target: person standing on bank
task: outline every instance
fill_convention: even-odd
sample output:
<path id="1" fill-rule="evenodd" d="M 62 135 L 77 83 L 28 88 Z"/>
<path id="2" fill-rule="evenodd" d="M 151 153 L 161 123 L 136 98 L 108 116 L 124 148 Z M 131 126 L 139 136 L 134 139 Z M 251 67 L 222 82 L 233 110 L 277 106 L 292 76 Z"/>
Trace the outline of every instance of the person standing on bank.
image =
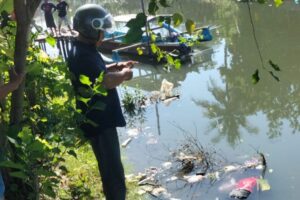
<path id="1" fill-rule="evenodd" d="M 71 29 L 69 21 L 67 17 L 67 11 L 69 6 L 68 5 L 64 0 L 58 0 L 58 5 L 57 3 L 56 8 L 58 11 L 58 26 L 59 36 L 61 33 L 61 26 L 63 21 L 64 23 L 69 29 L 70 33 L 73 33 Z"/>
<path id="2" fill-rule="evenodd" d="M 43 10 L 47 28 L 50 28 L 52 35 L 56 34 L 56 27 L 53 16 L 53 12 L 57 11 L 56 10 L 56 6 L 53 4 L 48 2 L 48 0 L 44 0 L 44 2 L 41 6 L 41 10 Z"/>
<path id="3" fill-rule="evenodd" d="M 107 95 L 94 95 L 87 105 L 77 99 L 77 106 L 82 112 L 92 123 L 84 123 L 79 126 L 90 142 L 97 160 L 100 173 L 102 180 L 104 193 L 107 200 L 124 200 L 126 197 L 126 190 L 124 172 L 121 160 L 119 142 L 118 138 L 117 127 L 124 127 L 126 124 L 122 111 L 116 87 L 125 81 L 131 79 L 133 75 L 131 67 L 138 62 L 130 61 L 106 65 L 96 47 L 100 46 L 104 36 L 104 32 L 111 28 L 113 23 L 112 16 L 102 6 L 95 4 L 85 4 L 77 9 L 74 18 L 73 27 L 79 34 L 77 38 L 72 44 L 72 48 L 69 53 L 68 63 L 69 71 L 73 74 L 72 83 L 77 96 L 83 96 L 82 91 L 85 86 L 80 81 L 80 74 L 89 77 L 90 81 L 94 84 L 101 73 L 104 73 L 102 84 L 107 91 Z M 93 110 L 89 109 L 97 102 L 101 102 L 104 106 L 101 110 L 97 109 Z"/>

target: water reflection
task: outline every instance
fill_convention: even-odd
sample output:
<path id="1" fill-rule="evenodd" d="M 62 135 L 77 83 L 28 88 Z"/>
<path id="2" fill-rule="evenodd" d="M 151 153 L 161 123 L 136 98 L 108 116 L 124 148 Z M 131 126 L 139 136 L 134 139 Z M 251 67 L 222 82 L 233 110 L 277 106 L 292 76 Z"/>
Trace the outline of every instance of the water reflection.
<path id="1" fill-rule="evenodd" d="M 218 143 L 223 137 L 227 138 L 228 144 L 234 145 L 240 141 L 240 128 L 244 128 L 249 133 L 258 133 L 258 129 L 248 124 L 246 117 L 251 111 L 244 107 L 244 106 L 240 100 L 241 98 L 237 95 L 236 90 L 232 89 L 226 84 L 225 88 L 222 88 L 216 85 L 216 83 L 211 79 L 210 85 L 208 89 L 216 100 L 215 102 L 211 101 L 203 100 L 194 100 L 194 104 L 201 106 L 205 109 L 205 117 L 210 118 L 209 132 L 216 129 L 219 134 L 214 138 L 213 137 L 213 142 Z"/>
<path id="2" fill-rule="evenodd" d="M 172 69 L 169 71 L 164 69 L 164 65 L 157 65 L 155 66 L 151 64 L 142 64 L 135 67 L 135 77 L 127 84 L 132 87 L 136 87 L 149 92 L 156 90 L 159 90 L 163 79 L 166 79 L 174 84 L 175 89 L 179 87 L 185 80 L 189 74 L 194 73 L 200 73 L 201 70 L 206 69 L 211 69 L 214 65 L 212 60 L 212 56 L 214 52 L 213 47 L 210 47 L 205 50 L 194 57 L 194 63 L 189 62 L 183 65 L 180 70 Z M 201 67 L 198 65 L 201 64 Z"/>
<path id="3" fill-rule="evenodd" d="M 299 121 L 299 99 L 299 79 L 294 76 L 300 73 L 299 68 L 295 66 L 296 60 L 295 55 L 290 53 L 292 50 L 299 51 L 299 46 L 287 44 L 287 41 L 278 40 L 275 35 L 288 33 L 282 28 L 288 26 L 290 30 L 287 37 L 294 38 L 295 31 L 299 33 L 299 29 L 296 24 L 298 20 L 287 20 L 293 18 L 300 17 L 282 10 L 274 11 L 273 8 L 269 8 L 264 13 L 262 10 L 267 8 L 256 7 L 254 4 L 253 10 L 255 18 L 256 29 L 259 30 L 257 35 L 261 38 L 260 43 L 263 49 L 263 53 L 265 60 L 274 58 L 274 55 L 278 55 L 275 61 L 284 63 L 288 66 L 279 74 L 282 80 L 278 83 L 269 76 L 267 70 L 262 72 L 261 77 L 261 82 L 257 85 L 253 85 L 251 81 L 251 75 L 256 68 L 260 68 L 258 53 L 254 45 L 251 29 L 249 25 L 249 15 L 241 13 L 243 9 L 241 9 L 237 23 L 238 30 L 242 30 L 241 34 L 235 33 L 225 37 L 224 50 L 224 64 L 218 68 L 224 84 L 218 86 L 212 79 L 208 90 L 214 98 L 214 100 L 194 100 L 195 103 L 205 109 L 205 116 L 211 120 L 209 130 L 217 129 L 218 135 L 212 140 L 217 143 L 222 138 L 227 138 L 228 143 L 234 146 L 240 139 L 241 128 L 244 128 L 247 133 L 257 133 L 258 129 L 250 125 L 247 121 L 247 117 L 262 112 L 267 118 L 269 131 L 265 131 L 271 139 L 282 135 L 282 127 L 285 121 L 289 121 L 289 125 L 295 133 L 300 130 Z M 270 20 L 265 24 L 265 19 Z M 281 60 L 282 54 L 286 55 Z M 242 8 L 246 5 L 239 5 Z M 281 50 L 286 48 L 286 52 Z M 279 48 L 281 52 L 277 53 Z"/>

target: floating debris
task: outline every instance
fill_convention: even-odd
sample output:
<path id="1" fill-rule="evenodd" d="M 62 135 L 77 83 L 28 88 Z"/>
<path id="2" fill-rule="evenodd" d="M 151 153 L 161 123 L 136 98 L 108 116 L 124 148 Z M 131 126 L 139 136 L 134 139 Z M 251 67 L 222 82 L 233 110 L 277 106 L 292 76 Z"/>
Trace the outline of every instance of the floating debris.
<path id="1" fill-rule="evenodd" d="M 127 133 L 129 137 L 137 137 L 139 135 L 140 131 L 136 128 L 132 128 L 132 129 L 127 130 Z"/>
<path id="2" fill-rule="evenodd" d="M 167 106 L 173 101 L 177 99 L 179 99 L 180 95 L 178 94 L 174 94 L 173 90 L 174 84 L 170 82 L 165 79 L 162 80 L 160 91 L 152 91 L 150 94 L 150 98 L 149 98 L 151 102 L 156 102 L 161 101 Z"/>
<path id="3" fill-rule="evenodd" d="M 205 176 L 199 175 L 191 175 L 189 176 L 183 176 L 184 179 L 189 183 L 195 183 L 201 181 L 205 179 Z"/>
<path id="4" fill-rule="evenodd" d="M 163 168 L 166 169 L 170 169 L 172 166 L 172 162 L 166 162 L 162 164 Z"/>
<path id="5" fill-rule="evenodd" d="M 225 173 L 230 172 L 236 171 L 242 168 L 240 167 L 242 166 L 233 165 L 229 165 L 224 167 L 224 172 L 227 172 Z"/>
<path id="6" fill-rule="evenodd" d="M 258 179 L 258 181 L 259 187 L 261 191 L 267 191 L 271 189 L 271 187 L 266 179 L 263 179 L 262 178 Z"/>
<path id="7" fill-rule="evenodd" d="M 131 141 L 132 141 L 132 137 L 131 137 L 127 139 L 120 145 L 124 148 L 126 148 Z"/>
<path id="8" fill-rule="evenodd" d="M 165 79 L 163 79 L 160 90 L 160 99 L 163 100 L 168 98 L 169 97 L 173 97 L 173 90 L 174 84 L 170 82 Z"/>
<path id="9" fill-rule="evenodd" d="M 143 177 L 137 182 L 141 190 L 139 193 L 147 193 L 159 199 L 172 199 L 172 197 L 168 190 L 179 187 L 188 191 L 193 185 L 197 186 L 201 184 L 202 187 L 211 187 L 215 184 L 219 186 L 216 189 L 224 195 L 237 199 L 246 199 L 254 190 L 255 186 L 259 186 L 261 191 L 265 191 L 270 190 L 271 186 L 269 185 L 268 181 L 259 177 L 262 176 L 263 178 L 267 163 L 264 156 L 261 152 L 241 163 L 229 164 L 227 160 L 213 149 L 204 148 L 198 141 L 200 141 L 192 137 L 185 139 L 186 143 L 182 145 L 177 149 L 171 152 L 170 157 L 167 162 L 163 162 L 160 168 L 152 167 L 147 169 Z M 216 199 L 223 199 L 220 197 L 216 197 Z"/>
<path id="10" fill-rule="evenodd" d="M 245 178 L 238 181 L 235 187 L 236 187 L 235 189 L 231 191 L 229 195 L 230 195 L 231 198 L 240 199 L 247 199 L 252 192 L 254 188 L 257 184 L 257 178 L 255 177 L 248 177 L 250 178 Z"/>

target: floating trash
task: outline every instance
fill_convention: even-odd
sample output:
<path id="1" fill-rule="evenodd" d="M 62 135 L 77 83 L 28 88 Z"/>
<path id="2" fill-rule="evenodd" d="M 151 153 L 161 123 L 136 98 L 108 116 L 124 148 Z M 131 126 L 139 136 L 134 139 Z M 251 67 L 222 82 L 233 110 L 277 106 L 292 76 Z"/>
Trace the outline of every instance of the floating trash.
<path id="1" fill-rule="evenodd" d="M 231 191 L 229 195 L 230 195 L 231 198 L 240 199 L 247 199 L 252 192 L 254 188 L 257 184 L 257 178 L 255 177 L 248 177 L 250 178 L 245 178 L 238 181 L 236 185 L 234 190 Z"/>

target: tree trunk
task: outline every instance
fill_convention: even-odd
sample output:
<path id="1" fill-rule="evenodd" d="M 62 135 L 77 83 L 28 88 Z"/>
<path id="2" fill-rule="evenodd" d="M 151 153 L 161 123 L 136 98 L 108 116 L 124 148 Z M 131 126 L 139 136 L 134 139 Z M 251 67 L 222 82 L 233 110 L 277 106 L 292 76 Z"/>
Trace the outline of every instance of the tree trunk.
<path id="1" fill-rule="evenodd" d="M 28 46 L 28 41 L 30 29 L 30 24 L 35 12 L 41 1 L 42 0 L 14 0 L 14 10 L 16 17 L 17 26 L 15 42 L 14 63 L 16 72 L 21 73 L 25 72 L 26 68 L 26 58 Z M 11 100 L 10 121 L 11 124 L 19 125 L 22 120 L 23 110 L 23 103 L 24 99 L 23 97 L 25 85 L 25 77 L 24 80 L 17 90 L 13 92 Z M 18 185 L 19 192 L 12 195 L 16 197 L 20 196 L 27 197 L 27 191 L 29 186 L 24 183 L 19 179 L 16 179 L 14 183 Z M 7 173 L 5 173 L 5 184 L 10 185 L 11 179 Z M 10 153 L 14 158 L 16 156 L 14 151 L 10 149 Z"/>
<path id="2" fill-rule="evenodd" d="M 17 73 L 21 73 L 25 71 L 26 57 L 28 45 L 28 39 L 29 33 L 30 23 L 39 4 L 40 4 L 41 0 L 14 0 L 14 10 L 16 15 L 17 27 L 15 46 L 14 60 L 15 68 Z M 11 103 L 10 122 L 13 124 L 18 124 L 22 121 L 23 103 L 24 85 L 24 81 L 17 90 L 13 92 Z"/>

